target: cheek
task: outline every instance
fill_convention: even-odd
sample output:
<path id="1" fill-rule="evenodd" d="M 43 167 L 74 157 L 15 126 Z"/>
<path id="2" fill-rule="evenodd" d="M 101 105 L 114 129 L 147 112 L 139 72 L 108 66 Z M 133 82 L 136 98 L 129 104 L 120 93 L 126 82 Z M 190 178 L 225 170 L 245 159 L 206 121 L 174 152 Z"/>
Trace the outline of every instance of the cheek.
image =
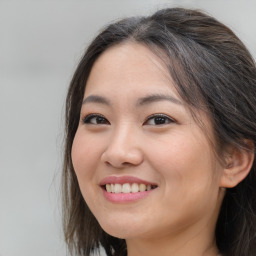
<path id="1" fill-rule="evenodd" d="M 93 176 L 96 167 L 96 163 L 98 162 L 97 158 L 99 157 L 99 149 L 97 148 L 97 144 L 93 139 L 91 136 L 87 136 L 82 132 L 78 129 L 73 141 L 72 148 L 71 156 L 74 169 L 78 179 L 80 186 Z"/>
<path id="2" fill-rule="evenodd" d="M 97 177 L 97 165 L 99 162 L 99 157 L 100 157 L 98 145 L 99 145 L 92 136 L 89 136 L 82 131 L 78 129 L 73 141 L 71 155 L 73 165 L 80 189 L 84 199 L 89 207 L 93 210 L 94 206 L 96 187 L 98 190 Z"/>
<path id="3" fill-rule="evenodd" d="M 150 147 L 148 145 L 148 153 L 151 164 L 156 171 L 160 174 L 164 184 L 166 193 L 171 195 L 175 194 L 176 198 L 189 201 L 196 203 L 203 193 L 203 195 L 211 197 L 212 191 L 218 189 L 218 181 L 216 173 L 216 169 L 214 163 L 213 155 L 207 142 L 201 138 L 196 140 L 197 137 L 191 136 L 185 136 L 181 133 L 177 133 L 173 137 L 167 138 L 163 141 L 159 140 L 153 144 L 153 141 Z M 150 148 L 154 149 L 151 152 Z M 169 197 L 173 200 L 176 199 Z M 166 143 L 167 140 L 170 143 Z"/>

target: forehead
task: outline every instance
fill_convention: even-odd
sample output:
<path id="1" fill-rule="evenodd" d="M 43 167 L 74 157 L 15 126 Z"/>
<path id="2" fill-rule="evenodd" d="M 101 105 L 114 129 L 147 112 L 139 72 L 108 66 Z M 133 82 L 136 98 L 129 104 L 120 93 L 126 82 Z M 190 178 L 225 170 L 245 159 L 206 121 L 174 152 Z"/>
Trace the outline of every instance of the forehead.
<path id="1" fill-rule="evenodd" d="M 162 59 L 157 56 L 148 48 L 142 44 L 130 42 L 126 42 L 111 47 L 101 54 L 99 58 L 95 62 L 93 66 L 86 85 L 86 94 L 92 91 L 99 91 L 103 93 L 110 90 L 119 90 L 130 91 L 143 92 L 143 90 L 153 90 L 169 91 L 175 92 L 172 79 L 169 74 L 167 67 Z"/>

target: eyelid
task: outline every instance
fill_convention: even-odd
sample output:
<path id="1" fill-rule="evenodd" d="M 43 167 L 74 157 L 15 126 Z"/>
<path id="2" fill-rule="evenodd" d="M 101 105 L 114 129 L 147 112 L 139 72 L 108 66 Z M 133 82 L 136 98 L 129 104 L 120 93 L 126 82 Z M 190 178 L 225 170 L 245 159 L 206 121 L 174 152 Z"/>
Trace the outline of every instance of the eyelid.
<path id="1" fill-rule="evenodd" d="M 103 124 L 96 124 L 88 122 L 93 118 L 95 118 L 99 117 L 105 119 L 105 120 L 107 124 L 111 124 L 110 123 L 104 115 L 97 113 L 92 113 L 87 115 L 84 116 L 84 118 L 83 116 L 81 120 L 82 124 L 93 125 L 104 125 L 105 123 Z"/>
<path id="2" fill-rule="evenodd" d="M 150 119 L 158 117 L 162 117 L 167 119 L 171 122 L 169 123 L 176 123 L 176 120 L 168 115 L 160 113 L 155 113 L 157 114 L 153 114 L 147 117 L 143 124 L 144 125 L 146 125 L 146 121 L 147 123 Z"/>

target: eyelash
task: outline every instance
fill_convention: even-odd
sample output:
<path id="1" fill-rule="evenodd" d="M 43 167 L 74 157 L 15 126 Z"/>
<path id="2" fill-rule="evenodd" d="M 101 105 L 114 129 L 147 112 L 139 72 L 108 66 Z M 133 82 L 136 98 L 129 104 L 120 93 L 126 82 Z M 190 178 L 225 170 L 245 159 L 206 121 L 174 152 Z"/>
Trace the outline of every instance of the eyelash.
<path id="1" fill-rule="evenodd" d="M 99 114 L 89 114 L 82 119 L 82 123 L 84 124 L 99 125 L 109 125 L 110 123 L 103 115 Z M 147 123 L 151 120 L 155 119 L 155 124 L 148 124 L 151 125 L 158 126 L 173 123 L 175 123 L 175 120 L 168 116 L 163 114 L 153 114 L 147 118 L 143 124 L 143 125 L 147 125 Z M 92 124 L 92 121 L 94 117 L 96 122 L 94 122 Z M 160 122 L 159 124 L 156 124 L 156 122 Z M 166 122 L 167 120 L 167 124 Z M 157 120 L 158 118 L 158 121 Z M 100 122 L 97 122 L 98 121 Z"/>
<path id="2" fill-rule="evenodd" d="M 82 123 L 85 124 L 100 125 L 106 124 L 110 124 L 109 122 L 103 115 L 99 114 L 90 114 L 86 116 L 82 119 Z M 92 123 L 91 120 L 94 118 L 96 118 L 96 123 Z M 100 120 L 100 123 L 97 123 L 97 117 L 99 122 Z"/>
<path id="3" fill-rule="evenodd" d="M 150 125 L 154 125 L 158 126 L 172 123 L 175 123 L 175 120 L 172 118 L 164 114 L 154 114 L 150 116 L 149 116 L 143 124 L 143 125 L 150 121 L 151 120 L 155 119 L 155 123 L 156 122 L 156 118 L 160 119 L 157 121 L 165 121 L 164 123 L 156 124 L 152 124 Z M 167 124 L 166 122 L 167 120 Z"/>

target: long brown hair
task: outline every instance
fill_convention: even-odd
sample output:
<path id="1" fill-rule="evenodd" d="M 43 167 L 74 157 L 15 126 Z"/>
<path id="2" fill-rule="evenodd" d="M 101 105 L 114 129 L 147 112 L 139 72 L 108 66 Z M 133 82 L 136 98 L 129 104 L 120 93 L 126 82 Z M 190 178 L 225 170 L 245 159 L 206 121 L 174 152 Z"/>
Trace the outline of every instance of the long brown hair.
<path id="1" fill-rule="evenodd" d="M 66 99 L 66 117 L 65 150 L 63 172 L 63 221 L 65 238 L 70 250 L 77 255 L 88 255 L 101 246 L 105 249 L 107 256 L 126 255 L 126 244 L 124 240 L 113 237 L 104 232 L 89 209 L 81 194 L 73 167 L 71 157 L 72 143 L 78 126 L 81 106 L 87 79 L 94 63 L 101 53 L 115 44 L 131 40 L 146 46 L 156 54 L 163 53 L 168 60 L 166 64 L 173 79 L 178 92 L 185 102 L 195 111 L 199 109 L 206 111 L 211 117 L 218 150 L 225 145 L 232 145 L 239 149 L 248 149 L 244 142 L 246 138 L 256 145 L 256 69 L 254 60 L 244 45 L 230 29 L 215 19 L 199 11 L 180 8 L 171 8 L 158 11 L 151 16 L 127 18 L 107 26 L 93 41 L 84 54 L 73 76 Z M 220 252 L 227 256 L 251 256 L 256 255 L 256 169 L 255 161 L 249 175 L 237 186 L 227 190 L 220 212 L 216 228 L 216 241 Z"/>

